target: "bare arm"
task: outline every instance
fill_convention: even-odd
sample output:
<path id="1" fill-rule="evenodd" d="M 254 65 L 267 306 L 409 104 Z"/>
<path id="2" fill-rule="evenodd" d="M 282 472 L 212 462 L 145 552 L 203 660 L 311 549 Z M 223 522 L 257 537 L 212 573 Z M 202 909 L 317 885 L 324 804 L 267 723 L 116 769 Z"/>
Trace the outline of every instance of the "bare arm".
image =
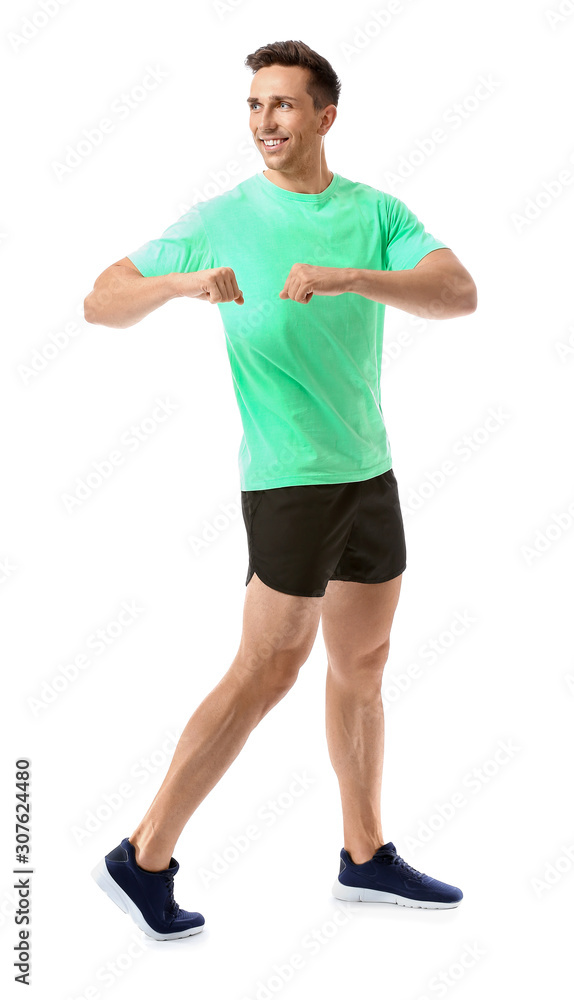
<path id="1" fill-rule="evenodd" d="M 127 256 L 103 271 L 96 280 L 93 289 L 84 299 L 84 315 L 87 322 L 115 328 L 126 328 L 134 325 L 150 313 L 171 299 L 178 297 L 198 298 L 214 303 L 232 301 L 243 304 L 243 297 L 231 268 L 221 267 L 202 271 L 181 273 L 174 272 L 166 275 L 151 277 L 144 277 Z"/>
<path id="2" fill-rule="evenodd" d="M 378 302 L 387 304 L 424 318 L 433 319 L 444 319 L 467 315 L 477 309 L 477 288 L 470 274 L 450 249 L 438 248 L 422 258 L 414 268 L 395 272 L 389 271 L 352 269 L 346 291 L 357 293 Z"/>

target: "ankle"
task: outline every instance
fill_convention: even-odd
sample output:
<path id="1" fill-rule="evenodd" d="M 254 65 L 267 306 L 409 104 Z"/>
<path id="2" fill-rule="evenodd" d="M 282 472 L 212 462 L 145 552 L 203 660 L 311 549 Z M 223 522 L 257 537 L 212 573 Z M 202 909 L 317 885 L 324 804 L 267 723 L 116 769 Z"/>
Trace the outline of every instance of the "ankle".
<path id="1" fill-rule="evenodd" d="M 143 869 L 147 871 L 155 872 L 164 870 L 168 868 L 171 860 L 171 851 L 154 843 L 152 838 L 146 837 L 136 831 L 129 838 L 130 843 L 134 846 L 136 864 Z"/>
<path id="2" fill-rule="evenodd" d="M 381 834 L 380 840 L 379 837 L 372 841 L 350 841 L 348 847 L 346 842 L 344 847 L 351 859 L 352 863 L 357 864 L 363 864 L 371 859 L 379 847 L 383 845 L 384 840 Z"/>

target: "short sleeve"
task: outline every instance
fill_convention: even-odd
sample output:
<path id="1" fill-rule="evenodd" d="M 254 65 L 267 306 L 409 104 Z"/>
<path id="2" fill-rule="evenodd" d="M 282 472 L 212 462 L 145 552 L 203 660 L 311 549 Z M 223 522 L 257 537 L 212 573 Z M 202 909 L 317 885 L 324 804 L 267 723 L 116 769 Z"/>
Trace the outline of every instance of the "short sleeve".
<path id="1" fill-rule="evenodd" d="M 213 255 L 200 211 L 194 206 L 166 229 L 159 238 L 153 239 L 127 255 L 145 277 L 162 275 L 177 272 L 192 272 L 213 267 Z"/>
<path id="2" fill-rule="evenodd" d="M 385 194 L 381 208 L 383 227 L 386 220 L 386 248 L 383 258 L 383 269 L 393 271 L 411 269 L 431 250 L 449 247 L 426 231 L 423 224 L 404 202 L 393 196 Z"/>

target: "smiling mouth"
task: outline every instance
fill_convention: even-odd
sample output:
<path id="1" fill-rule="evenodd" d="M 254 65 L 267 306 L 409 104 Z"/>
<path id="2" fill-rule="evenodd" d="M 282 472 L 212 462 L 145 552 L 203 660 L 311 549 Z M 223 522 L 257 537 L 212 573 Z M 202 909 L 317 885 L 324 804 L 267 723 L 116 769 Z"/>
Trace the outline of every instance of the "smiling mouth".
<path id="1" fill-rule="evenodd" d="M 289 140 L 288 137 L 282 137 L 280 142 L 273 141 L 269 144 L 267 144 L 267 141 L 263 139 L 260 140 L 265 149 L 269 151 L 272 151 L 276 149 L 282 148 L 285 144 Z"/>

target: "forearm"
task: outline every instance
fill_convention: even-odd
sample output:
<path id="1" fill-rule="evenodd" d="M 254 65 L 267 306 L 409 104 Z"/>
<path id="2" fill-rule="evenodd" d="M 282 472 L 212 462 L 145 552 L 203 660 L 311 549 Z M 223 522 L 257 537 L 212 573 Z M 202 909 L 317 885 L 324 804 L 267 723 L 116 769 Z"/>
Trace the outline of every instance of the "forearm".
<path id="1" fill-rule="evenodd" d="M 87 322 L 117 328 L 127 328 L 137 323 L 151 312 L 171 299 L 179 296 L 178 283 L 180 276 L 176 273 L 153 277 L 144 277 L 131 268 L 120 265 L 112 265 L 97 278 L 93 288 L 84 301 L 84 314 Z"/>
<path id="2" fill-rule="evenodd" d="M 441 319 L 452 318 L 473 312 L 476 307 L 476 289 L 470 275 L 466 278 L 455 272 L 449 273 L 430 267 L 397 271 L 371 270 L 354 268 L 348 269 L 347 291 L 405 311 L 426 319 Z"/>

